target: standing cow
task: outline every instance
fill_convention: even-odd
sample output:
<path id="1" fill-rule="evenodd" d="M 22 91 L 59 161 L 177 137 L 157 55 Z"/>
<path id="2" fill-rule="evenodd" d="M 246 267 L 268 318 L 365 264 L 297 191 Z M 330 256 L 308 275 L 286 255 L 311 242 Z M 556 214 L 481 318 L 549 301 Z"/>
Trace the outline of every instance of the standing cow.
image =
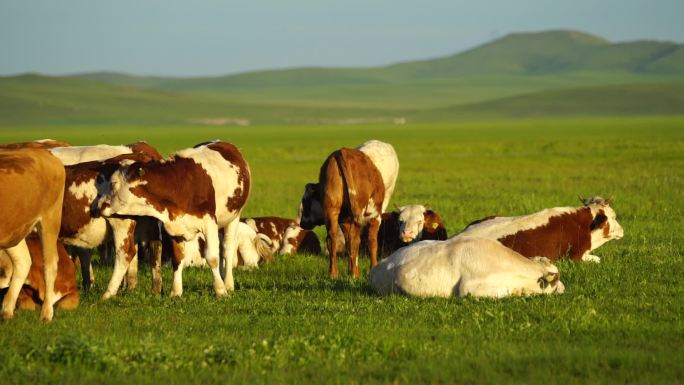
<path id="1" fill-rule="evenodd" d="M 25 149 L 15 150 L 0 150 L 0 210 L 3 214 L 3 219 L 0 223 L 0 248 L 6 249 L 12 261 L 13 267 L 13 274 L 8 291 L 3 301 L 2 312 L 3 318 L 8 319 L 13 317 L 18 295 L 28 275 L 31 263 L 31 257 L 24 239 L 35 226 L 37 226 L 41 241 L 44 260 L 45 297 L 41 310 L 41 320 L 52 321 L 54 311 L 55 295 L 54 288 L 58 262 L 57 241 L 62 214 L 62 204 L 64 189 L 65 173 L 64 168 L 59 160 L 43 149 Z"/>
<path id="2" fill-rule="evenodd" d="M 385 189 L 381 174 L 368 156 L 359 150 L 343 148 L 332 153 L 326 160 L 320 169 L 319 184 L 307 184 L 301 204 L 300 226 L 307 230 L 324 223 L 327 229 L 326 248 L 330 259 L 329 274 L 332 278 L 338 277 L 337 250 L 340 226 L 345 237 L 349 259 L 349 272 L 354 277 L 359 277 L 358 258 L 361 232 L 364 227 L 368 226 L 371 267 L 377 265 L 377 233 L 380 225 Z"/>
<path id="3" fill-rule="evenodd" d="M 189 240 L 196 238 L 201 233 L 206 240 L 205 255 L 212 272 L 215 292 L 220 297 L 235 289 L 232 270 L 237 248 L 236 236 L 240 215 L 247 201 L 251 186 L 251 177 L 249 167 L 239 150 L 232 144 L 216 141 L 179 151 L 166 160 L 147 163 L 137 162 L 119 169 L 110 178 L 111 192 L 99 197 L 96 207 L 105 216 L 119 215 L 150 216 L 159 219 L 169 235 Z M 182 260 L 174 258 L 174 281 L 171 296 L 182 296 Z M 219 269 L 219 227 L 225 230 L 224 246 L 227 262 L 225 266 L 225 277 L 222 281 Z"/>
<path id="4" fill-rule="evenodd" d="M 566 257 L 574 261 L 583 261 L 600 262 L 600 258 L 589 253 L 610 240 L 623 238 L 624 230 L 617 221 L 615 212 L 610 206 L 610 199 L 605 200 L 600 197 L 585 199 L 580 197 L 583 207 L 559 207 L 546 209 L 532 214 L 514 217 L 489 217 L 473 222 L 454 237 L 473 237 L 493 239 L 529 258 L 541 256 L 554 260 Z"/>

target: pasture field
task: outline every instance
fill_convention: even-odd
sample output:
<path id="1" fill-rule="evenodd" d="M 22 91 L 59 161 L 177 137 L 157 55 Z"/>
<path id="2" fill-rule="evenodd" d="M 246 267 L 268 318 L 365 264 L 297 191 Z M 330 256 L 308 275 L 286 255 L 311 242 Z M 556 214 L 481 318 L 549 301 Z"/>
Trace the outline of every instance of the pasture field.
<path id="1" fill-rule="evenodd" d="M 563 295 L 495 300 L 470 298 L 430 299 L 375 296 L 367 281 L 368 259 L 361 260 L 362 279 L 351 280 L 343 264 L 341 280 L 327 279 L 327 259 L 317 256 L 282 257 L 255 271 L 236 272 L 237 289 L 229 298 L 215 299 L 208 271 L 187 269 L 184 275 L 184 296 L 176 299 L 152 295 L 149 269 L 142 267 L 139 287 L 105 302 L 100 299 L 112 268 L 98 267 L 95 286 L 75 311 L 57 311 L 53 323 L 41 325 L 38 312 L 19 311 L 13 321 L 0 323 L 0 377 L 5 384 L 122 384 L 331 383 L 335 384 L 420 383 L 671 384 L 684 382 L 684 222 L 684 117 L 612 118 L 608 117 L 411 124 L 402 125 L 203 127 L 144 126 L 6 127 L 0 130 L 0 143 L 52 137 L 77 144 L 124 143 L 145 139 L 165 154 L 209 139 L 223 139 L 239 146 L 250 163 L 254 185 L 244 216 L 295 216 L 304 184 L 317 178 L 319 166 L 329 153 L 342 146 L 355 146 L 373 137 L 394 144 L 402 164 L 393 203 L 428 203 L 443 216 L 451 235 L 471 221 L 491 214 L 518 215 L 549 207 L 578 205 L 577 194 L 611 196 L 626 237 L 603 246 L 593 253 L 603 258 L 601 264 L 558 262 L 567 292 Z M 167 291 L 171 282 L 171 268 L 164 266 L 164 284 Z"/>

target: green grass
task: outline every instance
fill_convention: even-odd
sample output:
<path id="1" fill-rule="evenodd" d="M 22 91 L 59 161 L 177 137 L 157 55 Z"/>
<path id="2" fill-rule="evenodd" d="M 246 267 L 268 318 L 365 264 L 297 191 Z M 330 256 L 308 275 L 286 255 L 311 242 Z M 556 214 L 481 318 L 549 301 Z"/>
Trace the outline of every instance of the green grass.
<path id="1" fill-rule="evenodd" d="M 344 271 L 340 280 L 326 279 L 327 262 L 323 257 L 303 256 L 284 257 L 256 271 L 237 271 L 237 290 L 227 299 L 213 297 L 209 271 L 187 270 L 183 299 L 152 296 L 149 271 L 143 267 L 139 288 L 106 302 L 99 300 L 112 268 L 98 267 L 96 285 L 76 311 L 57 311 L 54 323 L 40 325 L 37 312 L 19 311 L 14 321 L 0 323 L 0 377 L 13 384 L 56 383 L 217 383 L 408 383 L 558 383 L 672 384 L 684 382 L 684 290 L 680 281 L 684 273 L 684 118 L 636 118 L 590 118 L 444 123 L 436 124 L 222 128 L 162 126 L 25 127 L 0 131 L 0 142 L 53 137 L 78 144 L 125 143 L 144 138 L 165 153 L 210 139 L 220 138 L 239 145 L 250 164 L 255 187 L 245 212 L 247 216 L 267 215 L 294 216 L 304 183 L 315 179 L 322 159 L 334 149 L 375 138 L 391 142 L 399 154 L 401 169 L 393 203 L 428 203 L 443 215 L 452 234 L 472 220 L 491 214 L 517 215 L 555 206 L 576 205 L 576 194 L 615 196 L 614 206 L 626 237 L 597 249 L 602 264 L 558 263 L 567 292 L 558 296 L 502 299 L 419 299 L 396 296 L 381 298 L 373 295 L 366 278 L 350 280 Z M 170 267 L 164 266 L 164 284 L 168 291 L 171 279 Z M 368 260 L 361 261 L 362 278 L 368 273 Z"/>

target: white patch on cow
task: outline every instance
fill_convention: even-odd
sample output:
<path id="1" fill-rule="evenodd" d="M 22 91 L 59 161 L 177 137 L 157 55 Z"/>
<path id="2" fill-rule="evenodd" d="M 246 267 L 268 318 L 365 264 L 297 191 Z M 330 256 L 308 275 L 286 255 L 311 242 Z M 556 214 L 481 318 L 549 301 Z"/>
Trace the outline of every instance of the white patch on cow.
<path id="1" fill-rule="evenodd" d="M 582 256 L 582 260 L 586 262 L 600 263 L 601 261 L 600 257 L 594 255 L 586 254 Z"/>
<path id="2" fill-rule="evenodd" d="M 493 240 L 474 238 L 453 238 L 446 241 L 422 241 L 398 250 L 371 270 L 371 284 L 379 294 L 384 295 L 396 292 L 414 296 L 426 297 L 433 296 L 443 297 L 472 295 L 497 298 L 510 295 L 520 295 L 561 293 L 565 290 L 560 280 L 552 280 L 558 273 L 557 268 L 544 259 L 530 260 Z"/>
<path id="3" fill-rule="evenodd" d="M 86 146 L 56 147 L 48 150 L 56 157 L 60 159 L 65 166 L 91 161 L 98 161 L 108 159 L 120 155 L 127 154 L 131 154 L 132 150 L 128 147 L 122 145 L 116 146 L 101 144 L 100 145 Z"/>
<path id="4" fill-rule="evenodd" d="M 258 263 L 260 258 L 256 248 L 256 243 L 258 239 L 256 231 L 247 224 L 240 222 L 238 225 L 237 233 L 238 249 L 238 257 L 233 262 L 233 267 L 237 267 L 242 260 L 242 266 L 248 269 L 258 267 Z"/>
<path id="5" fill-rule="evenodd" d="M 70 245 L 88 249 L 94 248 L 100 245 L 104 240 L 107 234 L 107 220 L 104 218 L 91 218 L 90 222 L 86 225 L 80 228 L 74 237 L 67 238 L 63 238 L 64 243 Z"/>
<path id="6" fill-rule="evenodd" d="M 368 156 L 381 174 L 385 188 L 385 193 L 382 208 L 382 212 L 384 213 L 392 197 L 399 171 L 399 163 L 397 155 L 392 145 L 376 140 L 369 140 L 356 148 Z"/>
<path id="7" fill-rule="evenodd" d="M 415 240 L 419 240 L 422 234 L 424 223 L 424 215 L 427 209 L 422 205 L 407 205 L 399 208 L 399 218 L 400 226 L 398 235 L 399 239 L 406 243 L 409 243 Z"/>
<path id="8" fill-rule="evenodd" d="M 591 232 L 591 248 L 589 251 L 594 250 L 610 240 L 614 240 L 621 239 L 624 235 L 624 231 L 621 225 L 617 221 L 615 212 L 609 205 L 599 204 L 590 204 L 589 206 L 592 212 L 592 216 L 595 217 L 602 210 L 607 219 L 607 224 L 609 227 L 609 232 L 607 238 L 602 227 Z M 588 258 L 587 260 L 594 262 L 599 262 L 601 258 L 590 255 L 585 255 L 581 259 Z M 593 259 L 594 258 L 598 259 L 598 261 Z"/>
<path id="9" fill-rule="evenodd" d="M 376 203 L 374 202 L 373 198 L 370 198 L 366 207 L 364 211 L 363 217 L 360 224 L 364 224 L 368 222 L 372 219 L 379 217 L 380 215 L 376 207 Z"/>
<path id="10" fill-rule="evenodd" d="M 79 184 L 74 182 L 69 186 L 68 190 L 76 199 L 80 199 L 87 198 L 91 203 L 97 196 L 97 189 L 94 180 L 91 179 L 87 181 Z"/>
<path id="11" fill-rule="evenodd" d="M 469 226 L 463 231 L 451 238 L 462 237 L 472 237 L 494 239 L 521 231 L 538 228 L 547 224 L 550 217 L 570 213 L 576 212 L 579 208 L 567 207 L 559 207 L 546 209 L 539 212 L 527 215 L 511 217 L 497 217 Z"/>

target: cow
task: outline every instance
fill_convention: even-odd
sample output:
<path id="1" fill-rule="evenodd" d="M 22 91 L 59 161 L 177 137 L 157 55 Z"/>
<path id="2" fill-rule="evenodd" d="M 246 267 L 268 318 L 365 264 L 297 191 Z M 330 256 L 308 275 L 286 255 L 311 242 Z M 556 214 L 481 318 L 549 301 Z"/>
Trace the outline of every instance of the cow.
<path id="1" fill-rule="evenodd" d="M 240 215 L 247 201 L 251 186 L 251 177 L 249 167 L 239 150 L 230 143 L 215 141 L 200 144 L 192 148 L 180 150 L 167 159 L 146 163 L 136 162 L 118 169 L 109 179 L 110 192 L 101 194 L 93 208 L 104 216 L 151 216 L 161 221 L 165 230 L 170 236 L 190 240 L 202 234 L 206 240 L 205 255 L 212 272 L 216 296 L 224 296 L 234 289 L 232 266 L 237 250 L 236 237 Z M 182 257 L 176 257 L 173 262 L 174 280 L 171 296 L 182 296 Z M 225 230 L 224 246 L 227 262 L 223 281 L 219 269 L 219 227 Z M 182 247 L 181 242 L 176 242 L 178 248 Z M 178 256 L 183 250 L 173 253 Z"/>
<path id="2" fill-rule="evenodd" d="M 380 173 L 385 191 L 381 213 L 384 213 L 393 193 L 398 175 L 399 169 L 399 162 L 395 150 L 390 144 L 375 140 L 370 140 L 355 148 L 368 156 Z M 307 210 L 309 217 L 305 221 L 323 224 L 324 220 L 322 206 L 321 202 L 310 196 L 305 189 L 305 196 L 302 200 L 306 198 L 310 205 Z M 301 225 L 303 207 L 300 204 L 298 215 L 295 220 L 296 224 Z"/>
<path id="3" fill-rule="evenodd" d="M 267 217 L 261 217 L 245 218 L 241 220 L 254 229 L 258 233 L 270 240 L 272 247 L 270 255 L 264 255 L 264 262 L 270 262 L 273 256 L 281 247 L 286 229 L 291 226 L 297 225 L 297 222 L 293 219 L 269 216 Z"/>
<path id="4" fill-rule="evenodd" d="M 340 226 L 346 242 L 349 259 L 349 273 L 355 278 L 359 276 L 358 257 L 361 232 L 364 227 L 368 226 L 369 249 L 371 258 L 371 267 L 377 265 L 377 234 L 380 223 L 385 189 L 381 174 L 368 156 L 359 150 L 343 148 L 330 154 L 321 167 L 318 184 L 308 183 L 301 204 L 300 227 L 309 230 L 318 225 L 325 224 L 327 232 L 326 247 L 330 261 L 329 274 L 332 279 L 338 277 L 337 253 Z"/>
<path id="5" fill-rule="evenodd" d="M 372 269 L 370 275 L 371 284 L 378 294 L 385 295 L 400 293 L 410 296 L 425 297 L 437 297 L 466 296 L 499 298 L 514 295 L 564 293 L 565 287 L 561 281 L 558 269 L 545 258 L 529 259 L 493 240 L 477 238 L 464 237 L 449 239 L 445 241 L 421 241 L 400 249 L 395 252 Z"/>
<path id="6" fill-rule="evenodd" d="M 273 255 L 274 246 L 272 240 L 264 234 L 257 232 L 252 225 L 240 221 L 236 235 L 237 247 L 237 258 L 233 260 L 233 267 L 239 267 L 247 269 L 257 268 L 259 264 L 270 261 Z M 202 235 L 200 233 L 195 239 L 185 242 L 183 246 L 184 256 L 182 262 L 184 267 L 192 266 L 203 267 L 207 267 L 204 251 L 206 243 Z M 222 228 L 219 231 L 219 238 L 224 240 L 224 232 Z M 226 257 L 222 246 L 221 248 L 222 257 Z M 225 263 L 225 258 L 222 258 L 222 263 Z"/>
<path id="7" fill-rule="evenodd" d="M 595 197 L 587 199 L 579 197 L 583 205 L 579 207 L 559 207 L 546 209 L 532 214 L 514 217 L 488 217 L 472 223 L 454 237 L 475 237 L 493 239 L 529 258 L 543 256 L 553 261 L 563 258 L 568 258 L 576 262 L 583 261 L 600 262 L 600 258 L 589 253 L 610 240 L 623 238 L 624 230 L 616 219 L 616 214 L 610 205 L 610 199 Z"/>
<path id="8" fill-rule="evenodd" d="M 299 253 L 314 255 L 320 255 L 322 251 L 318 237 L 312 230 L 306 230 L 296 224 L 295 224 L 288 227 L 283 234 L 283 240 L 278 253 L 284 255 Z"/>
<path id="9" fill-rule="evenodd" d="M 63 217 L 60 230 L 60 238 L 68 245 L 82 249 L 90 249 L 98 247 L 111 237 L 115 247 L 115 268 L 103 297 L 107 299 L 116 295 L 124 274 L 128 268 L 128 264 L 124 265 L 123 260 L 133 261 L 137 254 L 137 249 L 135 240 L 136 228 L 135 218 L 126 217 L 112 218 L 93 217 L 92 210 L 98 195 L 105 187 L 105 182 L 121 165 L 136 161 L 143 163 L 161 159 L 159 152 L 148 150 L 149 151 L 121 155 L 101 161 L 92 161 L 65 166 L 66 174 L 66 182 L 64 188 Z M 91 282 L 89 274 L 90 266 L 89 253 L 80 252 L 81 265 L 84 288 L 88 288 Z M 153 269 L 153 290 L 161 292 L 161 277 L 158 270 Z M 153 224 L 149 225 L 150 231 L 155 232 L 156 219 Z M 147 238 L 160 239 L 157 234 Z M 135 279 L 129 286 L 135 287 Z M 161 248 L 159 240 L 156 246 Z"/>
<path id="10" fill-rule="evenodd" d="M 23 148 L 15 150 L 0 150 L 0 210 L 3 214 L 3 219 L 0 223 L 0 248 L 6 250 L 12 262 L 13 272 L 8 291 L 3 300 L 2 315 L 5 319 L 13 318 L 18 295 L 30 271 L 31 258 L 25 238 L 36 225 L 41 240 L 44 259 L 44 270 L 45 294 L 40 317 L 43 321 L 51 321 L 54 313 L 55 293 L 55 282 L 58 264 L 57 242 L 62 214 L 62 203 L 64 191 L 65 171 L 60 161 L 44 149 Z"/>
<path id="11" fill-rule="evenodd" d="M 388 256 L 393 252 L 400 248 L 421 240 L 445 240 L 448 238 L 445 225 L 438 213 L 424 205 L 407 205 L 395 208 L 398 210 L 382 214 L 382 220 L 378 234 L 378 254 L 381 256 Z M 367 249 L 367 235 L 365 231 L 362 240 L 362 248 Z"/>
<path id="12" fill-rule="evenodd" d="M 37 305 L 42 305 L 45 295 L 44 265 L 41 242 L 37 234 L 33 232 L 25 238 L 32 261 L 28 275 L 20 292 L 17 306 L 21 309 L 35 309 Z M 57 247 L 59 256 L 57 274 L 55 282 L 55 306 L 61 309 L 71 310 L 77 307 L 80 299 L 76 281 L 76 272 L 75 267 L 62 242 L 58 240 Z M 0 288 L 7 288 L 12 274 L 12 265 L 10 257 L 5 250 L 0 250 Z"/>

